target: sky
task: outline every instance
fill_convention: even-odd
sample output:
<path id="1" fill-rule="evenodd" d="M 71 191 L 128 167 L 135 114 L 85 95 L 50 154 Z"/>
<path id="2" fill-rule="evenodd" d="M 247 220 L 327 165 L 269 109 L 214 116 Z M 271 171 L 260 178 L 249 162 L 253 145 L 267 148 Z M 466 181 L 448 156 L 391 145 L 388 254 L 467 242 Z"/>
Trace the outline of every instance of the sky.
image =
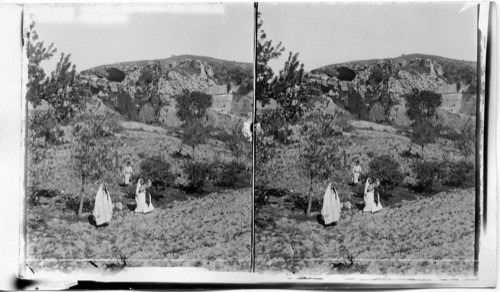
<path id="1" fill-rule="evenodd" d="M 53 43 L 57 50 L 56 56 L 41 64 L 47 74 L 53 70 L 62 52 L 71 54 L 71 62 L 76 65 L 78 72 L 95 66 L 119 62 L 167 58 L 173 55 L 192 54 L 233 61 L 253 62 L 254 11 L 253 3 L 223 4 L 194 3 L 187 5 L 172 4 L 124 5 L 82 5 L 78 6 L 64 5 L 32 5 L 27 8 L 25 21 L 27 26 L 32 20 L 36 22 L 35 28 L 41 40 L 48 44 Z"/>
<path id="2" fill-rule="evenodd" d="M 477 8 L 473 7 L 459 13 L 465 3 L 449 3 L 422 3 L 346 4 L 319 3 L 305 4 L 285 4 L 259 3 L 258 7 L 266 34 L 275 43 L 281 41 L 286 50 L 281 58 L 269 63 L 275 72 L 282 68 L 289 51 L 299 54 L 299 60 L 303 62 L 306 70 L 310 70 L 323 66 L 342 62 L 378 58 L 396 57 L 404 54 L 419 53 L 436 55 L 449 58 L 474 61 L 477 56 L 476 42 L 477 38 Z"/>

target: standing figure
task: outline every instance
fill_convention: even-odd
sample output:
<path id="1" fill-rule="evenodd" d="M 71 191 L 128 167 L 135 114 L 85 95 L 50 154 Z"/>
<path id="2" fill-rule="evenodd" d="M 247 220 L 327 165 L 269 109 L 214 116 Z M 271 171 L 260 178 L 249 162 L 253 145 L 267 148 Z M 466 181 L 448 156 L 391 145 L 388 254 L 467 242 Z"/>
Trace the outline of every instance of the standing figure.
<path id="1" fill-rule="evenodd" d="M 360 164 L 359 166 L 360 162 L 358 159 L 356 162 L 356 164 L 353 169 L 352 176 L 353 177 L 352 182 L 355 186 L 356 185 L 359 183 L 359 178 L 362 170 Z"/>
<path id="2" fill-rule="evenodd" d="M 96 227 L 104 224 L 110 222 L 112 216 L 113 204 L 111 198 L 107 189 L 102 183 L 95 197 L 95 203 L 93 213 L 96 223 Z"/>
<path id="3" fill-rule="evenodd" d="M 144 180 L 140 179 L 137 185 L 136 192 L 136 202 L 137 206 L 134 212 L 139 213 L 137 212 L 148 213 L 154 210 L 154 208 L 152 204 L 150 194 L 149 197 L 149 203 L 146 202 L 146 189 L 151 186 L 151 182 L 149 179 L 147 183 L 144 183 Z"/>
<path id="4" fill-rule="evenodd" d="M 367 178 L 365 185 L 364 196 L 365 206 L 363 210 L 365 212 L 370 212 L 374 213 L 381 210 L 382 208 L 381 204 L 379 199 L 377 203 L 375 203 L 374 196 L 375 192 L 375 188 L 380 185 L 380 180 L 377 179 L 375 182 L 370 178 Z"/>
<path id="5" fill-rule="evenodd" d="M 128 161 L 126 166 L 123 170 L 124 178 L 124 185 L 127 186 L 130 184 L 130 180 L 133 170 L 131 166 L 131 165 L 130 161 Z"/>
<path id="6" fill-rule="evenodd" d="M 331 182 L 330 182 L 325 192 L 323 200 L 323 204 L 321 214 L 323 216 L 324 224 L 325 226 L 339 221 L 341 211 L 340 200 L 336 189 Z M 332 187 L 333 186 L 333 190 Z"/>

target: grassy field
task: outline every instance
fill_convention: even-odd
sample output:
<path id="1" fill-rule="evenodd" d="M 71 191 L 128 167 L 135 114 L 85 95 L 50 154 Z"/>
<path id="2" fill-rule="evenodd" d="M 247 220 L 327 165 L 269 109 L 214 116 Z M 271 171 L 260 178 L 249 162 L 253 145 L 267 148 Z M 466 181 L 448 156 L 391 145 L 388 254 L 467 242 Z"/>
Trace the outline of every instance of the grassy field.
<path id="1" fill-rule="evenodd" d="M 114 170 L 109 172 L 103 180 L 90 183 L 85 186 L 85 196 L 91 203 L 90 207 L 84 210 L 84 219 L 77 220 L 74 210 L 68 209 L 63 200 L 64 196 L 78 197 L 81 187 L 80 182 L 71 170 L 69 144 L 54 147 L 54 166 L 52 175 L 46 177 L 41 188 L 58 191 L 58 195 L 48 198 L 42 198 L 40 205 L 27 208 L 27 250 L 26 263 L 33 271 L 52 269 L 67 271 L 82 269 L 103 268 L 123 265 L 125 261 L 127 266 L 192 266 L 224 271 L 245 271 L 249 269 L 250 261 L 250 240 L 251 188 L 228 189 L 209 187 L 206 194 L 188 194 L 169 186 L 162 199 L 152 201 L 155 209 L 151 214 L 136 214 L 131 211 L 135 208 L 134 194 L 135 186 L 124 187 L 119 185 L 122 181 L 121 166 L 130 159 L 136 178 L 140 171 L 139 164 L 145 158 L 156 155 L 162 156 L 170 163 L 175 174 L 181 174 L 181 166 L 185 159 L 173 158 L 172 154 L 179 150 L 180 142 L 174 134 L 162 128 L 134 123 L 122 123 L 125 128 L 119 135 L 120 145 L 116 150 Z M 96 228 L 89 223 L 88 218 L 92 211 L 94 197 L 101 183 L 105 183 L 112 197 L 113 203 L 123 203 L 123 210 L 115 209 L 109 226 Z M 212 140 L 196 149 L 194 154 L 197 160 L 210 160 L 217 153 L 231 157 L 219 141 Z M 182 152 L 192 154 L 191 149 L 187 147 Z"/>
<path id="2" fill-rule="evenodd" d="M 415 159 L 402 156 L 403 152 L 410 148 L 410 140 L 393 128 L 370 123 L 355 123 L 353 132 L 345 133 L 351 144 L 340 152 L 344 166 L 336 170 L 335 179 L 341 202 L 349 201 L 354 208 L 344 208 L 338 225 L 326 228 L 318 223 L 316 217 L 319 213 L 326 184 L 317 182 L 313 186 L 313 215 L 308 218 L 294 199 L 292 192 L 304 196 L 308 193 L 309 182 L 298 164 L 298 149 L 292 144 L 280 150 L 266 167 L 269 175 L 266 187 L 282 190 L 282 195 L 274 196 L 270 193 L 262 207 L 256 209 L 256 267 L 259 272 L 279 272 L 305 274 L 327 274 L 352 273 L 390 275 L 424 275 L 430 273 L 437 275 L 472 276 L 473 268 L 474 233 L 474 189 L 451 189 L 438 193 L 417 193 L 406 187 L 416 181 L 410 167 Z M 359 159 L 364 173 L 368 172 L 368 164 L 373 157 L 389 154 L 400 164 L 405 178 L 403 184 L 394 191 L 392 197 L 380 198 L 384 208 L 379 214 L 363 213 L 359 209 L 363 207 L 363 186 L 349 186 L 352 164 Z M 455 161 L 461 158 L 452 141 L 441 139 L 436 143 L 425 146 L 424 157 L 428 160 L 439 160 L 444 158 Z M 420 146 L 413 145 L 412 153 L 420 153 Z"/>

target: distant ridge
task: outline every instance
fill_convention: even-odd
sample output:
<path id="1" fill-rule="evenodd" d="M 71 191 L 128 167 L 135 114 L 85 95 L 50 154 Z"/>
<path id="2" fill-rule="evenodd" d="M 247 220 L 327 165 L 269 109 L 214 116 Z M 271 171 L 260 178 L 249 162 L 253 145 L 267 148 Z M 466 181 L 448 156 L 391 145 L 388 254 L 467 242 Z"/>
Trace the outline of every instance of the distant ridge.
<path id="1" fill-rule="evenodd" d="M 400 56 L 392 58 L 384 58 L 363 60 L 359 60 L 336 63 L 324 66 L 311 70 L 311 71 L 323 69 L 335 66 L 339 67 L 340 66 L 346 66 L 346 67 L 359 65 L 360 66 L 372 66 L 376 64 L 381 61 L 388 60 L 396 61 L 401 60 L 410 60 L 419 58 L 422 59 L 430 59 L 438 62 L 444 65 L 450 63 L 459 64 L 463 66 L 467 66 L 476 67 L 476 61 L 461 60 L 448 58 L 435 55 L 430 55 L 418 53 L 408 54 L 409 55 L 404 54 Z"/>
<path id="2" fill-rule="evenodd" d="M 236 67 L 240 67 L 246 70 L 249 70 L 253 68 L 253 64 L 246 62 L 241 62 L 226 60 L 218 59 L 210 57 L 186 54 L 184 55 L 179 55 L 177 56 L 173 55 L 168 58 L 158 59 L 144 60 L 130 61 L 113 63 L 109 64 L 101 65 L 86 69 L 81 71 L 82 72 L 108 67 L 119 67 L 136 66 L 141 67 L 145 66 L 148 62 L 159 62 L 157 61 L 166 62 L 171 62 L 180 61 L 188 59 L 194 59 L 216 64 L 230 64 Z"/>

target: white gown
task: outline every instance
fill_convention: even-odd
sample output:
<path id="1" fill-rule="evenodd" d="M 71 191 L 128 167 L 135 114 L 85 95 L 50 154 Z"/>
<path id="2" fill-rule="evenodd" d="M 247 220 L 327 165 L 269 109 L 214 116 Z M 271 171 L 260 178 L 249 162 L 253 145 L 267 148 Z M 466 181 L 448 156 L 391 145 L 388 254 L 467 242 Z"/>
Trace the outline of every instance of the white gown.
<path id="1" fill-rule="evenodd" d="M 323 204 L 321 212 L 322 216 L 323 216 L 325 225 L 331 224 L 331 223 L 339 221 L 341 212 L 340 200 L 338 194 L 335 189 L 335 187 L 332 191 L 332 184 L 330 183 L 327 188 L 325 192 L 323 200 Z"/>
<path id="2" fill-rule="evenodd" d="M 136 190 L 136 202 L 137 206 L 134 212 L 138 213 L 139 212 L 146 213 L 150 212 L 154 210 L 151 199 L 150 194 L 149 197 L 151 203 L 149 205 L 146 201 L 146 192 L 144 189 L 141 193 L 140 190 L 141 185 L 139 181 Z"/>
<path id="3" fill-rule="evenodd" d="M 95 202 L 94 206 L 93 215 L 96 221 L 96 225 L 101 225 L 110 221 L 112 217 L 113 205 L 111 198 L 106 188 L 103 188 L 103 184 L 101 184 L 95 198 Z"/>
<path id="4" fill-rule="evenodd" d="M 378 196 L 378 203 L 375 203 L 374 196 L 374 188 L 370 191 L 368 191 L 369 183 L 367 178 L 366 184 L 365 182 L 364 197 L 365 206 L 363 210 L 365 212 L 371 212 L 373 213 L 381 210 L 382 206 L 380 202 L 380 198 Z"/>

